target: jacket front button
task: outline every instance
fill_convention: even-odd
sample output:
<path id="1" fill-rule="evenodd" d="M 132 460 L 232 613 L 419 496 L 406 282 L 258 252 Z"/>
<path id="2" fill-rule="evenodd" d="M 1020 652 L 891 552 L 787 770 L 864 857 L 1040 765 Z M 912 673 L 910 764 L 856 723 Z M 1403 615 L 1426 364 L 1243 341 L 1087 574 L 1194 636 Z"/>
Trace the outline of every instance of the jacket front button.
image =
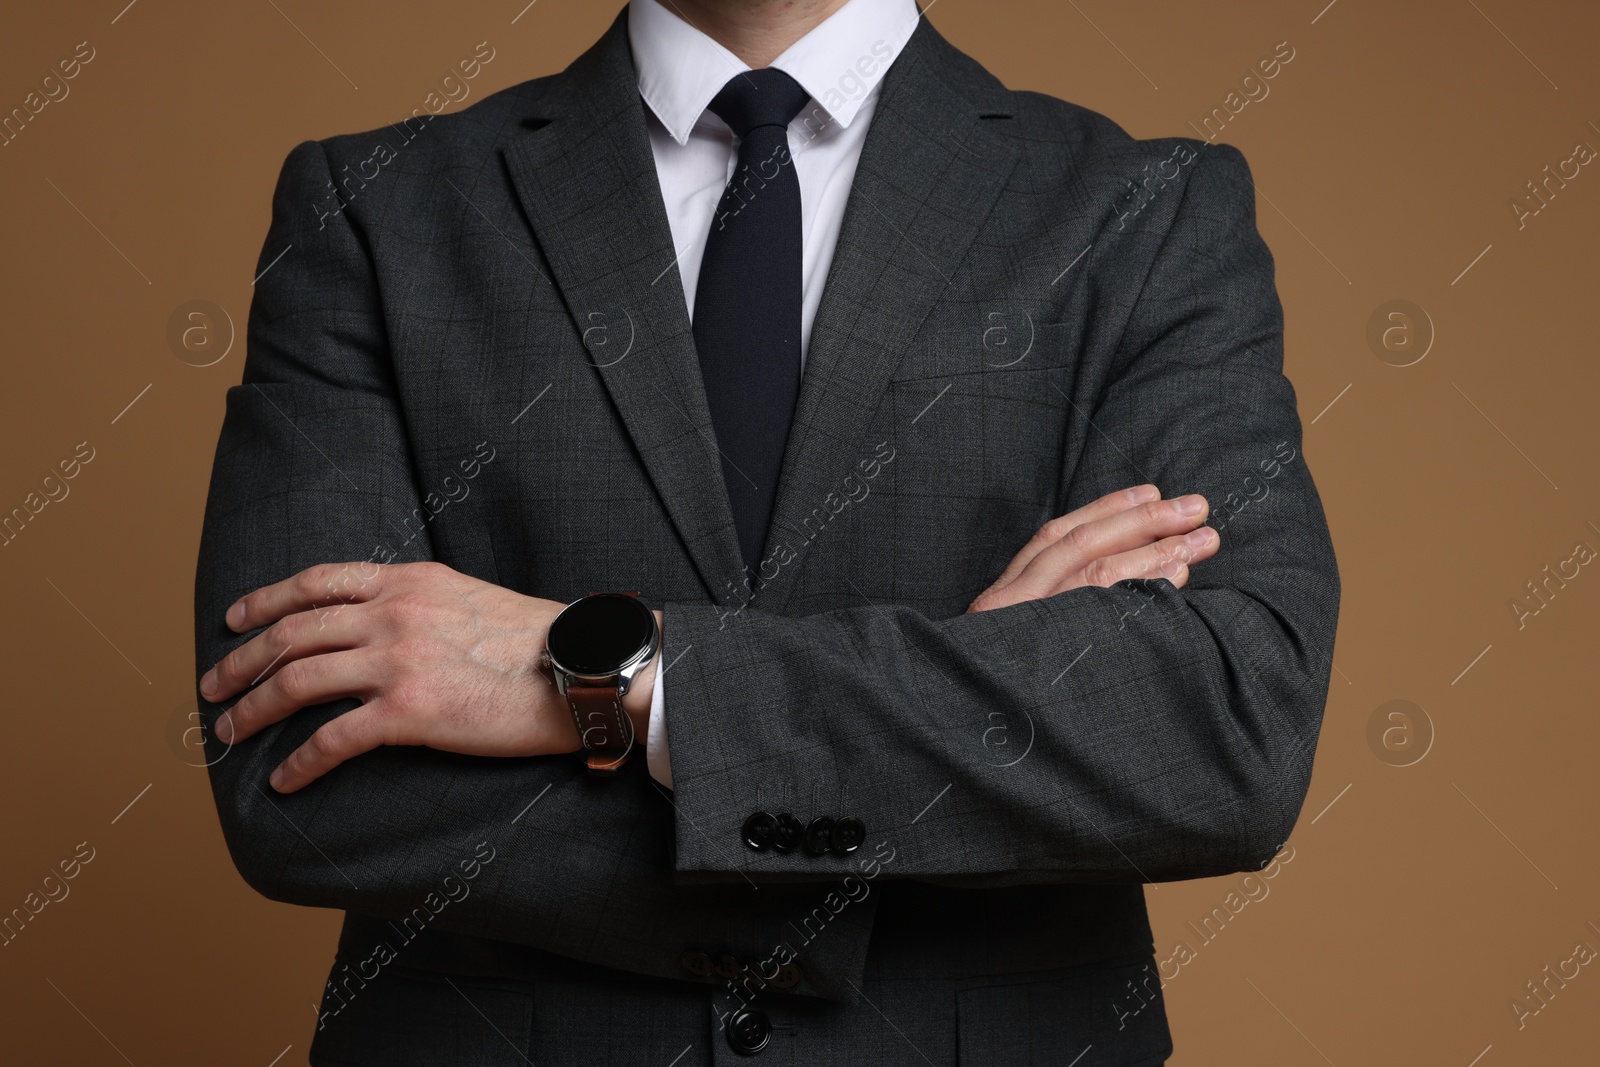
<path id="1" fill-rule="evenodd" d="M 779 822 L 768 812 L 755 812 L 746 819 L 742 828 L 743 841 L 751 850 L 762 851 L 772 845 Z"/>
<path id="2" fill-rule="evenodd" d="M 764 1049 L 769 1042 L 771 1034 L 770 1022 L 765 1013 L 743 1009 L 732 1018 L 727 1029 L 727 1037 L 731 1048 L 737 1053 L 751 1055 L 758 1053 Z"/>

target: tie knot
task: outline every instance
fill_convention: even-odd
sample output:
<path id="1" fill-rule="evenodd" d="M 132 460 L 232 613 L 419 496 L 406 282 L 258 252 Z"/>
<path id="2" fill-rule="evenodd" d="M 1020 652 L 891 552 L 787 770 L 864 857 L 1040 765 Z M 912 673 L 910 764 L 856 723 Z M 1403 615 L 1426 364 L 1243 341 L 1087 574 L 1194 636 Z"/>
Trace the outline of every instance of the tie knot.
<path id="1" fill-rule="evenodd" d="M 756 128 L 770 125 L 785 129 L 810 98 L 806 90 L 790 75 L 779 69 L 769 67 L 742 72 L 730 79 L 709 104 L 709 109 L 726 123 L 742 141 Z"/>

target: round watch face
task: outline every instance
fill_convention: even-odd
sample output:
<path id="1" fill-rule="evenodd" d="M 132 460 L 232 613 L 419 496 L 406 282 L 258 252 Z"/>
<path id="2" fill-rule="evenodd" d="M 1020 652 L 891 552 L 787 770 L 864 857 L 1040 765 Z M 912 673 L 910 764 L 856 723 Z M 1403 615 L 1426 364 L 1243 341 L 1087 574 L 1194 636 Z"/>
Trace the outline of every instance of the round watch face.
<path id="1" fill-rule="evenodd" d="M 567 671 L 581 675 L 602 676 L 618 672 L 650 644 L 654 625 L 653 613 L 637 598 L 618 593 L 604 593 L 586 597 L 568 606 L 552 624 L 547 643 L 551 657 Z"/>

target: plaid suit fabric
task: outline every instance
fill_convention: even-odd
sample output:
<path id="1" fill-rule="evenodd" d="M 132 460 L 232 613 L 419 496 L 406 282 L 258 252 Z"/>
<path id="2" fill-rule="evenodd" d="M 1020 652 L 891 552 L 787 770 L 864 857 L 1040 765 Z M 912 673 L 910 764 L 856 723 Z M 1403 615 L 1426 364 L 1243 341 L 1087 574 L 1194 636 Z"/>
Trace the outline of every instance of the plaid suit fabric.
<path id="1" fill-rule="evenodd" d="M 199 671 L 241 643 L 221 614 L 240 594 L 319 562 L 436 560 L 489 582 L 560 601 L 603 587 L 636 589 L 665 612 L 666 705 L 676 791 L 660 790 L 638 759 L 619 780 L 593 782 L 571 756 L 499 761 L 403 747 L 363 755 L 299 793 L 278 797 L 264 783 L 271 768 L 353 699 L 306 709 L 229 751 L 211 740 L 213 789 L 230 853 L 247 882 L 270 898 L 402 922 L 481 841 L 495 849 L 465 898 L 438 910 L 392 968 L 432 983 L 373 982 L 345 1013 L 345 1046 L 319 1036 L 322 1062 L 345 1062 L 367 1033 L 458 995 L 439 981 L 451 946 L 513 962 L 455 983 L 558 982 L 562 960 L 625 972 L 662 990 L 659 1013 L 632 1012 L 593 994 L 620 1034 L 639 1031 L 720 1057 L 713 986 L 681 1012 L 686 948 L 759 956 L 825 922 L 800 948 L 801 985 L 762 999 L 797 1063 L 849 1063 L 851 1038 L 879 1025 L 871 990 L 926 982 L 895 1025 L 906 1032 L 960 1015 L 961 1043 L 1018 1057 L 1045 1034 L 1097 1044 L 1081 1063 L 1158 1063 L 1171 1047 L 1158 1003 L 1115 1027 L 1129 960 L 1151 952 L 1140 883 L 1257 869 L 1288 836 L 1305 795 L 1326 691 L 1339 594 L 1335 559 L 1282 364 L 1282 314 L 1243 156 L 1231 147 L 1185 139 L 1134 140 L 1104 117 L 1041 94 L 1009 91 L 923 21 L 885 78 L 814 327 L 761 581 L 737 586 L 741 563 L 621 19 L 565 72 L 517 85 L 452 115 L 296 145 L 280 173 L 250 316 L 244 380 L 228 392 L 195 575 Z M 1208 496 L 1224 543 L 1180 591 L 1164 580 L 1085 588 L 987 613 L 962 613 L 1047 518 L 1142 481 Z M 750 852 L 740 844 L 740 824 L 755 809 L 863 818 L 869 842 L 855 857 Z M 375 178 L 359 167 L 380 141 L 393 150 Z M 848 875 L 869 891 L 832 906 Z M 868 880 L 859 857 L 893 854 Z"/>

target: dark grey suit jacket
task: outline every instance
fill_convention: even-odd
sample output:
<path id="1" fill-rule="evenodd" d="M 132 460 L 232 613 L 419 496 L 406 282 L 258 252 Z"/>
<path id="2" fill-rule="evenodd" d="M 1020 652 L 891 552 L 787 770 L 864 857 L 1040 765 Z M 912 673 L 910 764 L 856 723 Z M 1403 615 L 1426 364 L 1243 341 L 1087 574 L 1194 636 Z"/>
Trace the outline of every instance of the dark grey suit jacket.
<path id="1" fill-rule="evenodd" d="M 923 21 L 883 81 L 814 328 L 761 580 L 746 586 L 630 55 L 624 17 L 563 73 L 519 84 L 453 114 L 295 146 L 283 166 L 258 270 L 242 384 L 229 390 L 204 525 L 196 588 L 198 669 L 242 643 L 222 622 L 234 598 L 318 562 L 432 560 L 526 594 L 567 601 L 595 589 L 636 589 L 665 612 L 666 706 L 676 791 L 660 789 L 637 757 L 618 780 L 590 780 L 575 756 L 495 760 L 403 747 L 369 753 L 288 797 L 266 787 L 269 769 L 353 699 L 309 708 L 227 752 L 213 738 L 211 782 L 233 862 L 270 899 L 349 911 L 312 1050 L 318 1064 L 709 1063 L 733 1058 L 721 1024 L 741 1004 L 766 1015 L 774 1034 L 760 1059 L 799 1063 L 1159 1063 L 1171 1050 L 1141 883 L 1259 869 L 1291 833 L 1307 789 L 1326 691 L 1339 594 L 1335 560 L 1282 364 L 1282 315 L 1245 160 L 1234 148 L 1187 139 L 1134 140 L 1105 117 L 1038 93 L 1010 91 Z M 982 614 L 963 612 L 1046 519 L 1143 481 L 1209 497 L 1223 546 L 1180 590 L 1164 579 L 1084 588 Z M 756 810 L 862 819 L 867 843 L 850 855 L 750 850 L 740 828 Z"/>

